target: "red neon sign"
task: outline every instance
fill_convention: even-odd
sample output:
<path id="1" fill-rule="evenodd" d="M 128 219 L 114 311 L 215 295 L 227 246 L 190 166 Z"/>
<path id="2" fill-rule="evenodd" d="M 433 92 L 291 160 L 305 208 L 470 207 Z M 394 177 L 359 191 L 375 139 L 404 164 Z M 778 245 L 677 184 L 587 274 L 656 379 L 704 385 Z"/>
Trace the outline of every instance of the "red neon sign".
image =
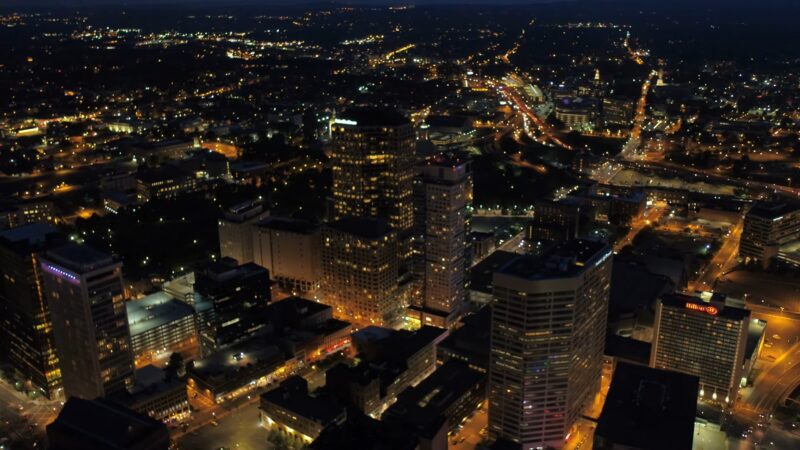
<path id="1" fill-rule="evenodd" d="M 712 305 L 701 305 L 689 302 L 685 303 L 685 308 L 696 311 L 704 312 L 710 315 L 717 315 L 719 311 L 718 308 Z"/>

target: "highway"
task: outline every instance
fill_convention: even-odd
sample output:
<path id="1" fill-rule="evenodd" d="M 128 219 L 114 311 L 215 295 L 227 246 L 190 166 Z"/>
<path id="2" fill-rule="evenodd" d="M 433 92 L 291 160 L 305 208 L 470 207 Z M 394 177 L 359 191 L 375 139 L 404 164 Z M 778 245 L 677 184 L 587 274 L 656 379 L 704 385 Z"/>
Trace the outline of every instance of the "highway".
<path id="1" fill-rule="evenodd" d="M 754 387 L 744 400 L 743 404 L 735 408 L 738 417 L 753 422 L 757 422 L 760 414 L 770 415 L 776 407 L 800 384 L 800 342 L 793 345 L 790 349 L 778 358 L 771 365 L 761 372 L 754 382 Z"/>
<path id="2" fill-rule="evenodd" d="M 767 322 L 766 334 L 768 343 L 763 350 L 759 363 L 761 370 L 753 382 L 753 387 L 740 392 L 741 400 L 734 406 L 734 416 L 745 424 L 754 425 L 765 422 L 768 417 L 793 389 L 800 385 L 800 313 L 791 312 L 755 303 L 747 303 L 747 309 L 751 310 L 753 317 Z"/>
<path id="3" fill-rule="evenodd" d="M 555 136 L 550 126 L 547 124 L 532 111 L 528 106 L 514 91 L 512 87 L 508 86 L 503 86 L 499 89 L 506 97 L 509 100 L 532 122 L 546 139 L 564 149 L 574 151 L 573 147 L 565 143 Z"/>
<path id="4" fill-rule="evenodd" d="M 771 183 L 755 181 L 732 177 L 709 170 L 700 169 L 692 167 L 688 167 L 666 161 L 642 160 L 638 160 L 634 162 L 628 160 L 627 164 L 633 168 L 641 168 L 641 166 L 648 166 L 644 168 L 669 170 L 677 174 L 687 174 L 694 175 L 695 178 L 703 178 L 707 182 L 719 182 L 733 186 L 749 189 L 758 189 L 776 194 L 780 194 L 792 197 L 800 197 L 800 189 Z"/>

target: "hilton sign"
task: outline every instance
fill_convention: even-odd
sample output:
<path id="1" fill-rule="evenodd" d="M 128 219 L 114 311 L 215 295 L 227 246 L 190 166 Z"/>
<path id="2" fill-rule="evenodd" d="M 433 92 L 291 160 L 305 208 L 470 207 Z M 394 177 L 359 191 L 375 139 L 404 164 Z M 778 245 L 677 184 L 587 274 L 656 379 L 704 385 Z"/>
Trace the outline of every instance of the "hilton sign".
<path id="1" fill-rule="evenodd" d="M 710 305 L 702 305 L 694 303 L 688 302 L 685 304 L 685 308 L 696 311 L 704 312 L 710 315 L 717 315 L 719 311 L 717 307 Z"/>

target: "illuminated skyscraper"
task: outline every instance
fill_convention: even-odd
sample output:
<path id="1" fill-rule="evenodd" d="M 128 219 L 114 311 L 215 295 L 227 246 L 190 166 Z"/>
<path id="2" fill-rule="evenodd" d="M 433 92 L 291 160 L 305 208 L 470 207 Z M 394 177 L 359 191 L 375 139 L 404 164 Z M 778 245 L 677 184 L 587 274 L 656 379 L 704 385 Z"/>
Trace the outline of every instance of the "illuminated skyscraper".
<path id="1" fill-rule="evenodd" d="M 61 373 L 58 366 L 58 358 L 56 354 L 50 313 L 42 285 L 42 275 L 39 265 L 39 255 L 48 249 L 64 244 L 62 237 L 53 226 L 42 224 L 33 224 L 3 231 L 0 235 L 0 335 L 7 352 L 5 356 L 16 374 L 51 399 L 61 395 Z"/>
<path id="2" fill-rule="evenodd" d="M 442 154 L 430 159 L 421 169 L 421 173 L 415 180 L 415 262 L 414 266 L 421 282 L 420 303 L 410 310 L 410 314 L 419 318 L 421 324 L 448 327 L 457 319 L 465 298 L 467 238 L 470 218 L 468 208 L 472 198 L 471 162 L 463 155 Z"/>
<path id="3" fill-rule="evenodd" d="M 323 230 L 322 268 L 323 274 L 322 286 L 324 302 L 333 307 L 335 316 L 361 325 L 368 324 L 391 326 L 397 324 L 402 315 L 403 304 L 398 285 L 397 234 L 382 219 L 350 218 L 329 223 Z"/>
<path id="4" fill-rule="evenodd" d="M 517 443 L 522 450 L 532 450 L 550 447 L 561 448 L 583 410 L 592 401 L 600 386 L 611 277 L 612 251 L 608 246 L 597 242 L 574 240 L 559 245 L 539 256 L 519 256 L 494 273 L 494 299 L 492 313 L 489 389 L 489 431 L 493 436 Z"/>
<path id="5" fill-rule="evenodd" d="M 411 235 L 413 224 L 413 206 L 412 201 L 415 155 L 415 136 L 413 126 L 409 120 L 397 112 L 377 109 L 353 109 L 338 115 L 331 124 L 333 184 L 333 220 L 349 217 L 384 218 L 397 233 L 399 244 L 398 249 L 401 265 L 405 265 L 411 254 Z"/>
<path id="6" fill-rule="evenodd" d="M 65 395 L 91 399 L 130 389 L 133 383 L 134 361 L 124 298 L 120 263 L 108 255 L 85 246 L 76 244 L 68 244 L 47 252 L 41 259 L 40 267 L 51 313 L 56 346 L 62 374 Z"/>

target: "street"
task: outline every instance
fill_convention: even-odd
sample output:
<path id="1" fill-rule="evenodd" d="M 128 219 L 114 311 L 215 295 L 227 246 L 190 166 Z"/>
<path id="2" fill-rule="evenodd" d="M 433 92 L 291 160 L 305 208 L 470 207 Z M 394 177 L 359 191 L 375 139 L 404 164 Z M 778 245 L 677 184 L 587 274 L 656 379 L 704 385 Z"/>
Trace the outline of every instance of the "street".
<path id="1" fill-rule="evenodd" d="M 51 401 L 44 398 L 32 400 L 17 390 L 5 380 L 0 380 L 0 424 L 0 436 L 8 437 L 17 442 L 20 448 L 37 448 L 39 443 L 45 442 L 45 427 L 55 419 L 61 406 L 61 401 Z"/>
<path id="2" fill-rule="evenodd" d="M 479 443 L 486 439 L 487 434 L 485 430 L 488 424 L 488 402 L 484 402 L 482 406 L 464 423 L 460 431 L 449 437 L 449 450 L 474 450 Z"/>
<path id="3" fill-rule="evenodd" d="M 737 259 L 738 253 L 739 242 L 744 226 L 744 220 L 740 219 L 729 232 L 719 250 L 705 268 L 696 281 L 689 283 L 688 291 L 698 290 L 703 291 L 711 291 L 719 278 L 738 263 Z"/>
<path id="4" fill-rule="evenodd" d="M 668 209 L 668 205 L 662 202 L 658 202 L 653 204 L 650 208 L 646 209 L 641 216 L 633 219 L 629 232 L 614 245 L 614 251 L 618 252 L 628 245 L 632 243 L 636 236 L 644 229 L 654 223 L 658 222 L 663 216 Z"/>

